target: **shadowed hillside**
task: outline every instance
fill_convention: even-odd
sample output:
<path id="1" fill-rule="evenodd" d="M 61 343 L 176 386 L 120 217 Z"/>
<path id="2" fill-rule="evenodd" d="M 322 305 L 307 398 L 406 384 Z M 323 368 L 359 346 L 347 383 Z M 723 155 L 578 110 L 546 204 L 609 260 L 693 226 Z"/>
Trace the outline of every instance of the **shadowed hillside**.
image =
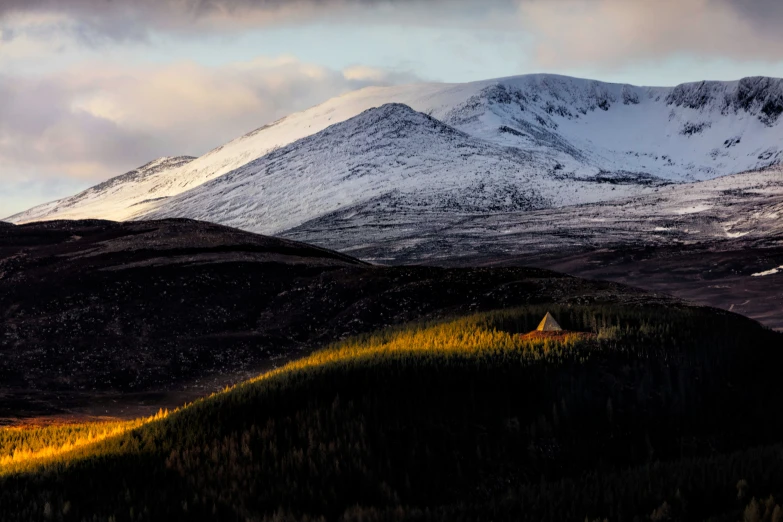
<path id="1" fill-rule="evenodd" d="M 782 361 L 781 336 L 739 316 L 704 308 L 642 304 L 606 305 L 550 304 L 396 328 L 347 340 L 272 372 L 130 431 L 49 459 L 0 467 L 0 515 L 5 520 L 339 520 L 343 521 L 452 520 L 739 520 L 746 512 L 774 515 L 783 487 L 780 404 L 776 377 Z M 39 450 L 51 441 L 75 440 L 72 428 L 0 431 L 0 459 L 15 449 Z M 549 309 L 565 329 L 594 335 L 527 340 L 518 334 L 531 330 Z"/>
<path id="2" fill-rule="evenodd" d="M 414 320 L 545 301 L 656 300 L 652 296 L 614 284 L 590 283 L 544 270 L 521 268 L 492 269 L 415 267 L 377 268 L 332 251 L 185 219 L 155 222 L 59 221 L 1 228 L 0 237 L 0 364 L 0 418 L 57 413 L 124 416 L 146 415 L 213 391 L 340 338 Z"/>

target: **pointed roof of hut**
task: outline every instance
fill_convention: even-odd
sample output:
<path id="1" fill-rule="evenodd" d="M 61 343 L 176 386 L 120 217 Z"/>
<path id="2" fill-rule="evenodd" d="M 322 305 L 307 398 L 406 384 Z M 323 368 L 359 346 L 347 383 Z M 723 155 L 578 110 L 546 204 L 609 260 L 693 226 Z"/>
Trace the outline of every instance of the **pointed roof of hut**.
<path id="1" fill-rule="evenodd" d="M 552 315 L 548 311 L 542 320 L 537 327 L 537 331 L 562 331 L 562 329 Z"/>

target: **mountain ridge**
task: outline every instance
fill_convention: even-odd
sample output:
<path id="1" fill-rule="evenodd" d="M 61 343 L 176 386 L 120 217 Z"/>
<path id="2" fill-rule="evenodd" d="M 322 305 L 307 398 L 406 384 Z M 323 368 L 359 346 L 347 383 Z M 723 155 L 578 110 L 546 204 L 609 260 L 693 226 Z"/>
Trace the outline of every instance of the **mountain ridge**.
<path id="1" fill-rule="evenodd" d="M 153 160 L 135 169 L 109 179 L 69 197 L 40 205 L 9 217 L 20 223 L 58 218 L 63 219 L 74 219 L 112 217 L 106 214 L 106 209 L 101 205 L 104 200 L 114 195 L 121 203 L 123 197 L 128 198 L 127 191 L 136 185 L 193 161 L 195 158 L 191 156 L 165 156 Z M 132 198 L 125 204 L 131 207 L 139 203 Z M 68 211 L 76 207 L 75 211 Z"/>
<path id="2" fill-rule="evenodd" d="M 609 192 L 622 193 L 629 185 L 607 186 L 582 180 L 563 180 L 545 174 L 555 169 L 556 163 L 517 148 L 500 146 L 477 138 L 402 104 L 385 104 L 276 150 L 242 167 L 171 199 L 153 203 L 155 210 L 136 217 L 147 219 L 181 217 L 218 222 L 259 233 L 278 234 L 312 219 L 363 201 L 379 199 L 392 207 L 428 210 L 438 209 L 459 213 L 472 212 L 525 211 L 607 198 Z"/>
<path id="3" fill-rule="evenodd" d="M 576 178 L 594 177 L 603 172 L 653 176 L 670 181 L 696 181 L 778 164 L 783 157 L 778 137 L 783 94 L 783 80 L 756 76 L 732 82 L 696 82 L 673 87 L 640 87 L 544 74 L 534 74 L 463 84 L 419 84 L 389 87 L 373 87 L 351 92 L 254 130 L 223 145 L 194 160 L 155 175 L 129 190 L 124 199 L 109 196 L 103 205 L 80 209 L 59 207 L 55 201 L 9 218 L 16 222 L 58 217 L 128 219 L 140 217 L 163 201 L 244 166 L 273 151 L 357 115 L 367 109 L 390 103 L 403 103 L 476 138 L 542 156 Z"/>

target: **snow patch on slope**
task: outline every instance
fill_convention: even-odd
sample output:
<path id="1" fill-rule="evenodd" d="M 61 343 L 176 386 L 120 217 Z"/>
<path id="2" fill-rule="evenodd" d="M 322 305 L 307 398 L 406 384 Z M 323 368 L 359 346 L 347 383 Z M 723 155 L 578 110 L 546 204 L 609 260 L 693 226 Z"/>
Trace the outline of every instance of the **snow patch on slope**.
<path id="1" fill-rule="evenodd" d="M 774 268 L 769 270 L 751 274 L 751 277 L 762 277 L 772 275 L 774 275 L 782 271 L 783 271 L 783 266 L 779 266 L 781 267 Z"/>

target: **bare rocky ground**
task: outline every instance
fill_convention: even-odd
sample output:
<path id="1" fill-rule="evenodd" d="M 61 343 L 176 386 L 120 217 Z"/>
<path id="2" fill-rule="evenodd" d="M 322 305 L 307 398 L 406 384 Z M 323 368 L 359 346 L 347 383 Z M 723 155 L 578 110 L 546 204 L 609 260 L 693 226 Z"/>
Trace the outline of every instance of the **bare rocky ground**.
<path id="1" fill-rule="evenodd" d="M 531 303 L 554 302 L 665 302 L 675 306 L 678 301 L 613 283 L 584 280 L 537 268 L 489 267 L 376 266 L 341 254 L 292 241 L 270 238 L 202 222 L 179 220 L 116 223 L 96 220 L 43 222 L 20 226 L 0 225 L 0 417 L 5 423 L 54 414 L 59 418 L 148 415 L 163 407 L 174 407 L 346 336 L 406 322 Z"/>

